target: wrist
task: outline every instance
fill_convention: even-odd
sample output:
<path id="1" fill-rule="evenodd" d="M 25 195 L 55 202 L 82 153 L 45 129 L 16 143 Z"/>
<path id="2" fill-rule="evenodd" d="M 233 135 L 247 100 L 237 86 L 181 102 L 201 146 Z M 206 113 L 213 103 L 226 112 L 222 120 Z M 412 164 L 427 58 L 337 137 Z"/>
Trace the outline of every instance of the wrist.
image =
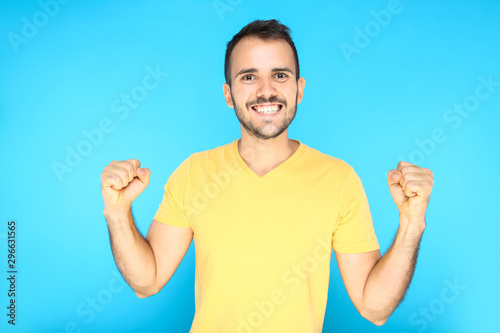
<path id="1" fill-rule="evenodd" d="M 417 239 L 420 239 L 425 229 L 426 225 L 425 218 L 410 218 L 406 215 L 400 213 L 399 219 L 400 223 L 399 228 L 399 232 L 401 235 L 401 240 L 413 242 Z"/>
<path id="2" fill-rule="evenodd" d="M 109 207 L 105 207 L 103 211 L 103 214 L 107 219 L 113 217 L 128 216 L 131 212 L 131 204 L 126 204 L 128 205 L 124 205 Z"/>
<path id="3" fill-rule="evenodd" d="M 419 229 L 423 232 L 426 226 L 426 223 L 425 216 L 419 217 L 408 217 L 408 215 L 400 213 L 399 218 L 400 226 L 406 228 L 410 228 L 414 230 L 419 230 Z"/>

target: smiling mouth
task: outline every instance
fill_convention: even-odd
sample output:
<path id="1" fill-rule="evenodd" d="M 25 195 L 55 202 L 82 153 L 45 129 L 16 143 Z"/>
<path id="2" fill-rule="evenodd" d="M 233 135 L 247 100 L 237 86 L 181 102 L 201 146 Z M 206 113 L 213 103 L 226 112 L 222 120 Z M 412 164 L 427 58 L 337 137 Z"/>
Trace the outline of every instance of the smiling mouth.
<path id="1" fill-rule="evenodd" d="M 262 104 L 258 105 L 255 105 L 251 107 L 253 110 L 260 114 L 271 114 L 278 113 L 283 107 L 283 105 L 279 104 Z"/>

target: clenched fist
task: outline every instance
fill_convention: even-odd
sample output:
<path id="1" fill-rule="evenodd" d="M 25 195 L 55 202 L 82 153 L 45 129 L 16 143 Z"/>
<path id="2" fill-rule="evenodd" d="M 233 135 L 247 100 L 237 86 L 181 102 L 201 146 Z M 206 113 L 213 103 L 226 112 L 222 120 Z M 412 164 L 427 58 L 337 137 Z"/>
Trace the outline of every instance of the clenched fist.
<path id="1" fill-rule="evenodd" d="M 388 171 L 388 183 L 391 194 L 399 210 L 400 214 L 406 217 L 410 220 L 417 221 L 425 221 L 425 214 L 429 201 L 434 181 L 432 172 L 428 169 L 422 168 L 407 162 L 400 162 L 395 170 Z"/>
<path id="2" fill-rule="evenodd" d="M 135 159 L 120 161 L 113 161 L 105 167 L 101 177 L 101 189 L 105 207 L 105 211 L 110 210 L 129 209 L 132 203 L 143 191 L 149 185 L 150 175 L 150 170 L 146 168 L 140 168 L 140 162 Z"/>

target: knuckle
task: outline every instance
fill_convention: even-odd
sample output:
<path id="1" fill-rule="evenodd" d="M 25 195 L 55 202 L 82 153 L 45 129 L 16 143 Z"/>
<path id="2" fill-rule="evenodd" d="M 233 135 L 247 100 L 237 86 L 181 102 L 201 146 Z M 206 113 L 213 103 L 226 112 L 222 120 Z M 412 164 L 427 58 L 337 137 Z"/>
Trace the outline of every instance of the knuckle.
<path id="1" fill-rule="evenodd" d="M 103 172 L 101 175 L 101 180 L 103 180 L 107 182 L 111 181 L 113 178 L 113 174 L 109 172 Z"/>
<path id="2" fill-rule="evenodd" d="M 415 182 L 410 182 L 412 181 L 406 183 L 406 187 L 409 189 L 414 189 L 415 187 Z"/>
<path id="3" fill-rule="evenodd" d="M 406 165 L 401 166 L 400 171 L 402 174 L 403 175 L 407 175 L 413 173 L 415 170 L 415 166 L 414 166 L 410 164 L 406 164 Z"/>
<path id="4" fill-rule="evenodd" d="M 128 171 L 131 172 L 135 170 L 136 166 L 136 164 L 132 161 L 134 160 L 127 160 L 125 165 Z"/>
<path id="5" fill-rule="evenodd" d="M 125 186 L 124 182 L 123 182 L 122 178 L 116 175 L 112 175 L 111 178 L 111 182 L 112 186 L 116 189 L 120 189 Z"/>
<path id="6" fill-rule="evenodd" d="M 113 173 L 107 173 L 106 175 L 106 179 L 112 182 L 114 182 L 119 179 L 118 175 L 117 175 Z"/>
<path id="7" fill-rule="evenodd" d="M 136 159 L 128 159 L 127 161 L 130 166 L 132 169 L 133 170 L 139 167 L 140 166 L 140 162 Z"/>
<path id="8" fill-rule="evenodd" d="M 128 170 L 124 169 L 125 168 L 121 168 L 116 171 L 118 172 L 120 177 L 123 179 L 127 179 L 129 178 L 129 174 Z"/>
<path id="9" fill-rule="evenodd" d="M 131 164 L 127 161 L 123 161 L 120 167 L 121 167 L 122 172 L 125 171 L 127 171 L 128 172 L 131 167 Z"/>

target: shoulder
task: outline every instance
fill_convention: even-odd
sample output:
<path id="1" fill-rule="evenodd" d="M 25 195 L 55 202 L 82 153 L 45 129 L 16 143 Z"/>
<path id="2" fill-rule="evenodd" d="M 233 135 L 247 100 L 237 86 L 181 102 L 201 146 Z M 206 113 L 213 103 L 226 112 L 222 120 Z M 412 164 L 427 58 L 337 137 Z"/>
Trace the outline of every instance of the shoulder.
<path id="1" fill-rule="evenodd" d="M 344 177 L 355 171 L 352 166 L 343 160 L 324 153 L 316 149 L 301 143 L 304 147 L 304 158 L 305 162 L 311 166 L 316 168 L 320 172 L 322 171 L 330 173 L 334 173 L 338 175 Z"/>
<path id="2" fill-rule="evenodd" d="M 193 153 L 186 158 L 181 164 L 178 168 L 184 168 L 189 172 L 195 170 L 209 170 L 215 168 L 219 168 L 223 167 L 230 161 L 234 160 L 234 148 L 235 140 L 233 142 L 210 149 Z"/>
<path id="3" fill-rule="evenodd" d="M 193 153 L 187 159 L 195 162 L 199 162 L 205 160 L 214 160 L 227 157 L 228 155 L 232 154 L 234 147 L 235 141 L 210 149 Z"/>

